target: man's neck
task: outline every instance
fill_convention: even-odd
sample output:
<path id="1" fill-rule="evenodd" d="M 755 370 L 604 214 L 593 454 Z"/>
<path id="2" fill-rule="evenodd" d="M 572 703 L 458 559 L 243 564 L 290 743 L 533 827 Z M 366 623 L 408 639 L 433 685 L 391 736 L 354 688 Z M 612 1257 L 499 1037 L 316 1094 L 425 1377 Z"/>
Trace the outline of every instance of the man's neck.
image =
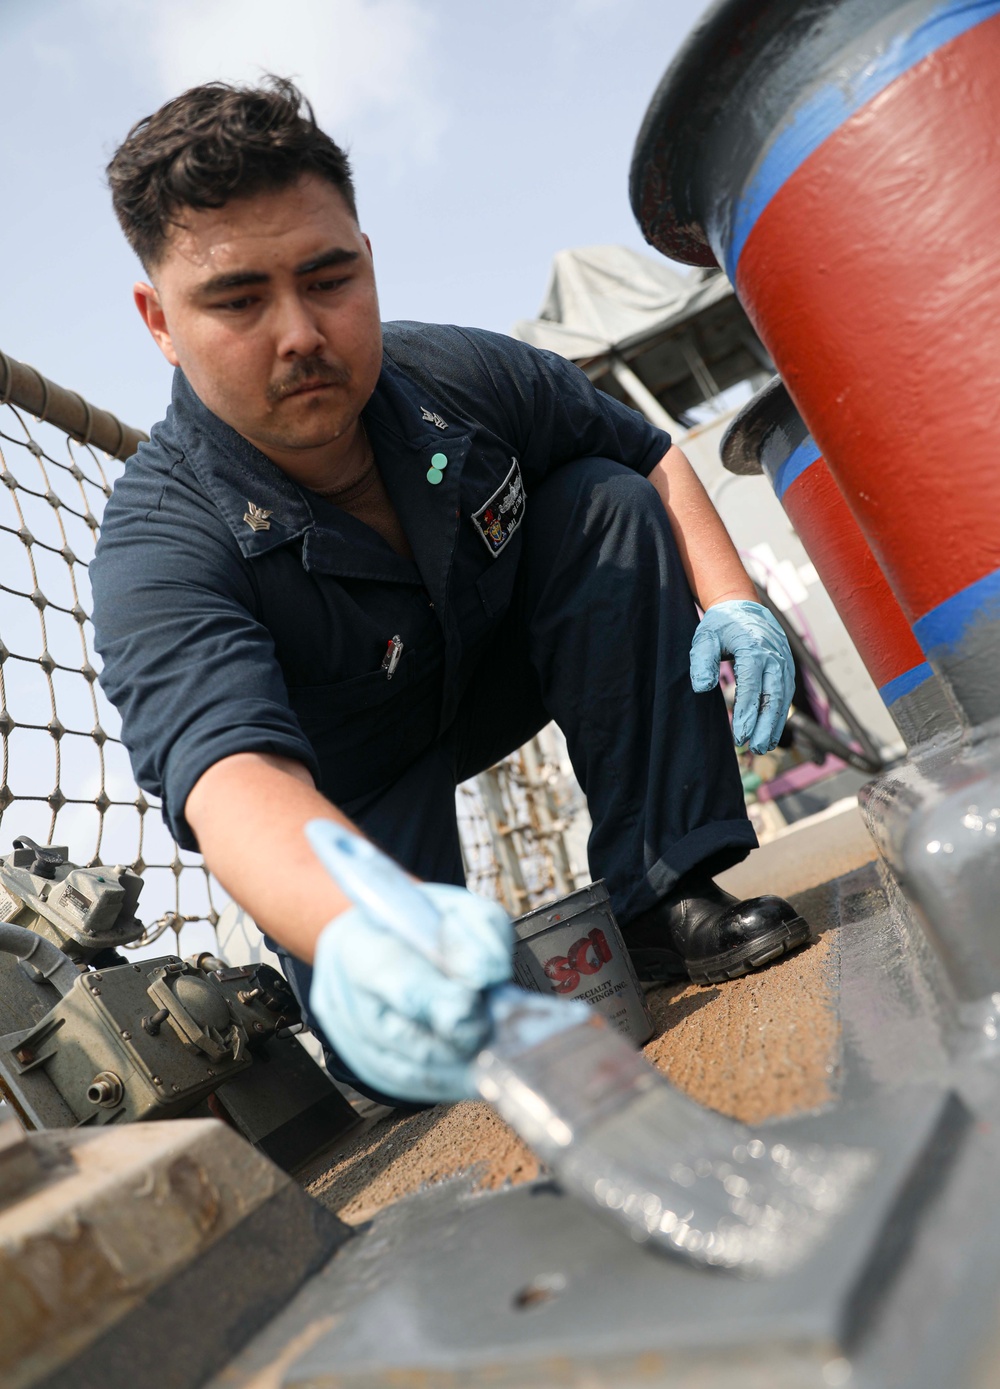
<path id="1" fill-rule="evenodd" d="M 291 449 L 279 448 L 253 440 L 249 441 L 295 482 L 312 490 L 322 491 L 346 484 L 364 471 L 370 459 L 371 448 L 360 416 L 341 436 L 314 448 Z"/>

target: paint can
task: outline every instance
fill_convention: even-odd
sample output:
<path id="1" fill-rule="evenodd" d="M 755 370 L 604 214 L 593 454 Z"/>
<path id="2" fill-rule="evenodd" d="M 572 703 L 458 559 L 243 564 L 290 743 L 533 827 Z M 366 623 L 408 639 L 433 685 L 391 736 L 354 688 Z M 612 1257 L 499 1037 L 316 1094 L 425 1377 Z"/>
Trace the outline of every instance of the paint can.
<path id="1" fill-rule="evenodd" d="M 515 920 L 514 979 L 524 989 L 586 1001 L 605 1017 L 610 1024 L 639 1047 L 652 1035 L 653 1025 L 645 997 L 610 906 L 609 896 L 603 881 L 598 881 L 557 901 L 540 907 Z"/>

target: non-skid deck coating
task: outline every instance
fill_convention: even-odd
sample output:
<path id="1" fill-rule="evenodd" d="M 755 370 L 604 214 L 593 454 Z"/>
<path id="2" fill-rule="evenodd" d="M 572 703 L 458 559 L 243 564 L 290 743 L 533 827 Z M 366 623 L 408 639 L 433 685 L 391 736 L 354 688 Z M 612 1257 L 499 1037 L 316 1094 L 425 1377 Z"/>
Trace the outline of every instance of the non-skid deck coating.
<path id="1" fill-rule="evenodd" d="M 702 1104 L 750 1125 L 823 1106 L 833 1098 L 832 1080 L 837 1069 L 840 1029 L 834 1005 L 836 954 L 831 936 L 823 936 L 814 944 L 744 978 L 714 986 L 688 986 L 661 990 L 649 999 L 659 1034 L 645 1049 L 646 1056 L 679 1089 Z"/>
<path id="2" fill-rule="evenodd" d="M 786 894 L 820 934 L 815 943 L 745 978 L 711 986 L 679 985 L 658 989 L 649 996 L 657 1031 L 644 1053 L 677 1087 L 701 1103 L 744 1122 L 756 1123 L 821 1107 L 833 1099 L 840 1044 L 840 1028 L 835 1005 L 837 956 L 835 936 L 821 934 L 834 913 L 835 887 L 830 883 L 802 888 L 809 880 L 808 859 L 791 835 L 760 850 L 739 870 L 739 890 L 747 895 L 768 890 Z M 358 1225 L 407 1194 L 461 1173 L 472 1172 L 482 1190 L 530 1181 L 539 1174 L 538 1161 L 514 1133 L 483 1103 L 466 1103 L 402 1117 L 391 1113 L 349 1141 L 327 1168 L 307 1175 L 307 1190 L 347 1222 Z M 858 835 L 852 810 L 843 826 L 830 822 L 818 827 L 826 840 L 840 838 L 843 850 L 835 868 L 845 873 L 872 855 L 867 842 Z M 817 855 L 816 872 L 831 864 Z"/>

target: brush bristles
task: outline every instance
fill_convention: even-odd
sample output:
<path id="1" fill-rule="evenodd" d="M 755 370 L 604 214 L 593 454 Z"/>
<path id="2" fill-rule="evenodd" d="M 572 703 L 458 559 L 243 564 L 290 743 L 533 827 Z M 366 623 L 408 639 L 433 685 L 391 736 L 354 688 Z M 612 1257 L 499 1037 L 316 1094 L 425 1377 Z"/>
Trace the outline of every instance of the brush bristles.
<path id="1" fill-rule="evenodd" d="M 707 1110 L 679 1094 L 615 1032 L 595 1017 L 527 1050 L 512 1046 L 505 1055 L 503 1029 L 477 1061 L 480 1091 L 550 1167 L 567 1190 L 628 1226 L 632 1236 L 702 1264 L 773 1276 L 794 1266 L 812 1251 L 874 1167 L 874 1155 L 864 1150 L 811 1147 L 796 1151 L 778 1142 L 769 1146 L 740 1125 Z"/>

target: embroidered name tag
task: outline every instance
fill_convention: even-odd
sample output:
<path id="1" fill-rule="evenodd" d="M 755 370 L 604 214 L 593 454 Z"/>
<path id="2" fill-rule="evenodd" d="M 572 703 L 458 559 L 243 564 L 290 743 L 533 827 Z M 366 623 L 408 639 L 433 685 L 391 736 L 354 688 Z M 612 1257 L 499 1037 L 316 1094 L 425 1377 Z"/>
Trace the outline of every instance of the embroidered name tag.
<path id="1" fill-rule="evenodd" d="M 491 554 L 495 556 L 502 551 L 523 519 L 526 503 L 522 480 L 518 463 L 514 458 L 512 467 L 505 480 L 489 500 L 471 518 Z"/>

